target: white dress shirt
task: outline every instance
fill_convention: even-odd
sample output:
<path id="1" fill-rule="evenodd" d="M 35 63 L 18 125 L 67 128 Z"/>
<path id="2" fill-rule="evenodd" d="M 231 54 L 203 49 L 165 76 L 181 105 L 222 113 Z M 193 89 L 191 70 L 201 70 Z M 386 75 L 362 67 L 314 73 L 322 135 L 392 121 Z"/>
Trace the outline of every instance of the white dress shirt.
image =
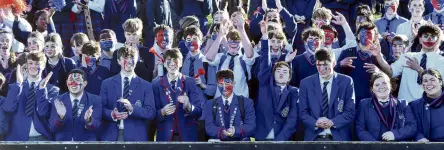
<path id="1" fill-rule="evenodd" d="M 164 73 L 164 69 L 163 64 L 158 64 L 157 67 L 157 77 L 152 77 L 155 78 L 159 77 L 161 76 L 165 76 L 163 75 L 167 73 Z M 154 49 L 159 56 L 162 57 L 163 57 L 163 52 L 161 51 L 159 46 L 155 43 L 154 44 Z M 156 55 L 154 58 L 155 58 L 155 62 L 157 65 L 157 63 L 159 59 Z"/>
<path id="2" fill-rule="evenodd" d="M 230 107 L 233 97 L 234 93 L 233 93 L 227 98 L 226 98 L 223 96 L 221 96 L 223 101 L 223 105 L 225 106 L 225 101 L 228 100 L 228 104 Z"/>
<path id="3" fill-rule="evenodd" d="M 248 58 L 239 51 L 239 55 L 235 57 L 234 64 L 234 69 L 233 67 L 235 85 L 234 86 L 234 90 L 233 90 L 236 95 L 241 95 L 245 97 L 249 97 L 249 91 L 247 83 L 248 80 L 240 63 L 240 59 L 238 59 L 239 57 L 245 61 L 247 69 L 248 75 L 251 79 L 251 68 L 255 61 L 255 58 L 259 56 L 256 52 L 253 52 L 254 54 L 252 58 Z M 205 58 L 203 61 L 208 63 L 213 66 L 219 67 L 221 57 L 226 54 L 224 53 L 217 53 L 213 61 L 209 61 Z M 217 70 L 222 70 L 230 68 L 229 67 L 229 63 L 231 59 L 231 56 L 227 55 L 227 57 L 221 66 L 222 67 Z M 221 94 L 218 89 L 216 92 L 215 97 L 217 97 L 221 96 Z"/>
<path id="4" fill-rule="evenodd" d="M 36 137 L 41 135 L 38 131 L 37 132 L 34 126 L 33 120 L 31 120 L 31 125 L 30 130 L 29 137 Z M 31 88 L 31 84 L 32 82 L 36 83 L 34 85 L 35 90 L 37 91 L 39 88 L 39 84 L 41 80 L 41 79 L 36 80 L 34 81 L 30 81 L 28 78 L 28 83 L 30 88 Z M 37 106 L 36 107 L 37 109 Z"/>
<path id="5" fill-rule="evenodd" d="M 326 89 L 327 90 L 328 98 L 328 102 L 330 105 L 330 98 L 332 85 L 333 77 L 334 79 L 337 75 L 337 73 L 334 73 L 333 76 L 329 77 L 331 78 L 327 80 L 323 79 L 319 74 L 320 85 L 321 89 L 321 92 L 323 92 L 324 84 L 324 82 L 328 82 Z M 325 129 L 318 135 L 332 135 L 331 130 L 329 129 Z"/>
<path id="6" fill-rule="evenodd" d="M 417 83 L 418 72 L 409 68 L 404 66 L 407 66 L 406 61 L 408 60 L 403 56 L 407 56 L 411 58 L 416 58 L 419 64 L 424 53 L 423 51 L 414 53 L 410 52 L 403 55 L 398 60 L 391 64 L 392 73 L 392 77 L 396 77 L 402 75 L 401 82 L 399 87 L 399 91 L 398 98 L 406 100 L 408 102 L 410 102 L 420 98 L 424 92 L 422 86 Z M 438 70 L 441 74 L 444 79 L 444 57 L 437 52 L 429 52 L 425 54 L 427 55 L 427 59 L 426 68 L 433 68 Z"/>

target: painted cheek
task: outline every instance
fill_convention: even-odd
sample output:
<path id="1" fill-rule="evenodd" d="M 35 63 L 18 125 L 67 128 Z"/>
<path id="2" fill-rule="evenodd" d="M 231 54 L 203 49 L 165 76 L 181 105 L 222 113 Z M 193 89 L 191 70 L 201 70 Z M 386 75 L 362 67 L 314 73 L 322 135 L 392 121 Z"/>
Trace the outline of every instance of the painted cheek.
<path id="1" fill-rule="evenodd" d="M 394 12 L 396 10 L 396 6 L 393 4 L 394 5 L 390 5 L 390 7 Z"/>
<path id="2" fill-rule="evenodd" d="M 191 44 L 191 46 L 193 46 L 194 47 L 193 52 L 198 50 L 199 46 L 197 42 L 195 41 L 194 40 Z"/>
<path id="3" fill-rule="evenodd" d="M 68 81 L 68 86 L 76 86 L 81 85 L 79 83 L 74 81 L 70 81 L 69 83 Z"/>
<path id="4" fill-rule="evenodd" d="M 231 93 L 233 90 L 233 85 L 229 85 L 225 87 L 228 92 Z"/>

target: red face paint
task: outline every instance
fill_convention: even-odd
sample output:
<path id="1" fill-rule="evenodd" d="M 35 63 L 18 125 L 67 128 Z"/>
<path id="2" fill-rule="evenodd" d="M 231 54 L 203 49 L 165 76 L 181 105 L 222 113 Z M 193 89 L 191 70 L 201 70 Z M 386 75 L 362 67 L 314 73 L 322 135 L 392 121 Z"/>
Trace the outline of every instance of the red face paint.
<path id="1" fill-rule="evenodd" d="M 325 36 L 325 45 L 332 45 L 335 37 L 335 33 L 333 31 L 329 30 L 324 30 Z"/>
<path id="2" fill-rule="evenodd" d="M 390 8 L 394 11 L 398 10 L 396 9 L 396 5 L 392 4 L 391 6 L 390 4 Z"/>
<path id="3" fill-rule="evenodd" d="M 194 52 L 198 50 L 199 48 L 198 42 L 197 41 L 193 41 L 191 44 L 194 48 L 192 51 Z"/>
<path id="4" fill-rule="evenodd" d="M 169 41 L 168 40 L 168 32 L 166 31 L 159 31 L 156 35 L 156 44 L 160 47 L 164 49 L 167 44 L 168 46 Z M 162 45 L 163 42 L 165 42 L 165 45 Z"/>
<path id="5" fill-rule="evenodd" d="M 78 82 L 74 81 L 69 81 L 68 84 L 68 86 L 78 86 L 80 84 Z"/>
<path id="6" fill-rule="evenodd" d="M 430 47 L 434 46 L 436 43 L 437 42 L 423 42 L 425 46 Z"/>

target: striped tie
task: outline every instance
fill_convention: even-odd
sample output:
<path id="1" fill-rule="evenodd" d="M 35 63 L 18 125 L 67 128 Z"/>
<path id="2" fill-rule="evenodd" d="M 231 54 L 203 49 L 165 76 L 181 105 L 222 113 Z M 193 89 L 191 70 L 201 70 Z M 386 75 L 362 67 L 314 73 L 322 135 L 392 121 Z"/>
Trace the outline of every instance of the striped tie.
<path id="1" fill-rule="evenodd" d="M 423 67 L 424 71 L 426 69 L 427 59 L 427 55 L 424 53 L 422 56 L 422 60 L 421 58 L 420 65 L 422 69 Z M 418 74 L 417 83 L 420 84 L 421 82 L 421 75 Z"/>
<path id="2" fill-rule="evenodd" d="M 442 16 L 444 15 L 440 14 L 437 14 L 438 20 L 438 21 L 437 25 L 440 26 L 441 26 L 442 22 Z"/>
<path id="3" fill-rule="evenodd" d="M 329 81 L 326 81 L 323 83 L 324 87 L 323 85 L 322 100 L 323 100 L 322 107 L 322 117 L 327 117 L 328 113 L 328 108 L 329 104 L 328 103 L 328 99 L 327 86 L 329 83 Z"/>
<path id="4" fill-rule="evenodd" d="M 126 77 L 124 79 L 124 87 L 123 94 L 123 98 L 128 99 L 129 95 L 129 79 L 130 78 Z"/>
<path id="5" fill-rule="evenodd" d="M 390 33 L 390 27 L 391 21 L 395 20 L 393 19 L 390 20 L 386 19 L 387 22 L 386 29 L 385 31 L 389 33 Z"/>
<path id="6" fill-rule="evenodd" d="M 311 64 L 315 64 L 315 62 L 314 55 L 310 55 L 309 60 Z"/>
<path id="7" fill-rule="evenodd" d="M 225 106 L 224 104 L 225 109 L 224 107 L 225 111 L 229 112 L 228 111 L 229 109 L 228 100 L 225 100 Z"/>
<path id="8" fill-rule="evenodd" d="M 190 77 L 194 77 L 194 66 L 195 58 L 194 57 L 190 57 L 190 62 L 189 73 Z"/>
<path id="9" fill-rule="evenodd" d="M 27 97 L 28 99 L 26 103 L 26 109 L 25 114 L 28 116 L 32 117 L 34 113 L 35 107 L 35 102 L 36 98 L 35 93 L 35 82 L 31 82 L 31 84 L 29 92 Z"/>
<path id="10" fill-rule="evenodd" d="M 233 71 L 234 71 L 234 60 L 237 55 L 230 55 L 230 54 L 228 55 L 232 57 L 231 58 L 229 62 L 229 69 Z"/>
<path id="11" fill-rule="evenodd" d="M 72 118 L 75 119 L 78 112 L 78 104 L 79 100 L 78 99 L 74 99 L 74 102 L 72 110 Z"/>

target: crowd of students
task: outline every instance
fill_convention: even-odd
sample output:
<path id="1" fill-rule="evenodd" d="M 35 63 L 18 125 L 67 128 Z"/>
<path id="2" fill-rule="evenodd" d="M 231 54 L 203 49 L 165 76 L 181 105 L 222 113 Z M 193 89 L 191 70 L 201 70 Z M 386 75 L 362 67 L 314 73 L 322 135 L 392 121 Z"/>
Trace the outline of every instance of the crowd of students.
<path id="1" fill-rule="evenodd" d="M 433 0 L 409 0 L 408 5 L 410 20 L 398 15 L 399 0 L 384 0 L 384 16 L 374 21 L 371 2 L 348 0 L 337 1 L 321 0 L 321 7 L 315 8 L 315 2 L 298 1 L 294 2 L 281 0 L 243 2 L 208 0 L 149 0 L 145 1 L 125 0 L 84 0 L 66 1 L 62 8 L 56 10 L 55 1 L 30 0 L 24 16 L 17 12 L 14 5 L 0 8 L 0 133 L 5 141 L 206 141 L 210 140 L 231 141 L 282 141 L 302 140 L 307 141 L 410 141 L 431 142 L 444 140 L 444 121 L 440 116 L 443 112 L 443 94 L 444 58 L 442 54 L 444 2 Z M 424 14 L 429 3 L 434 7 L 430 14 Z M 212 13 L 213 22 L 209 25 L 206 17 Z M 144 13 L 145 17 L 137 17 L 139 13 Z M 146 7 L 138 8 L 141 3 Z"/>

